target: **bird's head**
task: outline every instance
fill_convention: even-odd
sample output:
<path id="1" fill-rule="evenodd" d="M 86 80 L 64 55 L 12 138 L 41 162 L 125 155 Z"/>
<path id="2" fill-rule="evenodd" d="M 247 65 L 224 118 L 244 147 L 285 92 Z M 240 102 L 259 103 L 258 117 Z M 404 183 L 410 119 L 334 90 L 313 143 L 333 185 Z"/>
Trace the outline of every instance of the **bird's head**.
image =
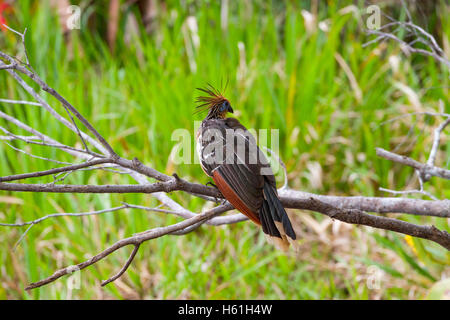
<path id="1" fill-rule="evenodd" d="M 197 97 L 196 102 L 200 104 L 196 107 L 198 112 L 209 110 L 208 114 L 206 118 L 209 119 L 225 119 L 227 112 L 233 113 L 233 110 L 229 101 L 216 89 L 209 84 L 207 88 L 196 88 L 199 90 L 207 94 L 206 96 L 201 96 Z"/>

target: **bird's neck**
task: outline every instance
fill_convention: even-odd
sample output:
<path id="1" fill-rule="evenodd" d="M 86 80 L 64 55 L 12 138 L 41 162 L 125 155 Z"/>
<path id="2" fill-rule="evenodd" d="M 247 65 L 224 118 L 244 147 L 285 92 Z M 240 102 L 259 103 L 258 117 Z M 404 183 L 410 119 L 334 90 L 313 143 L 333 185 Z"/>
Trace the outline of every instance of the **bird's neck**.
<path id="1" fill-rule="evenodd" d="M 223 112 L 223 113 L 212 110 L 210 110 L 208 114 L 205 118 L 204 120 L 219 119 L 225 119 L 226 117 L 226 112 Z"/>

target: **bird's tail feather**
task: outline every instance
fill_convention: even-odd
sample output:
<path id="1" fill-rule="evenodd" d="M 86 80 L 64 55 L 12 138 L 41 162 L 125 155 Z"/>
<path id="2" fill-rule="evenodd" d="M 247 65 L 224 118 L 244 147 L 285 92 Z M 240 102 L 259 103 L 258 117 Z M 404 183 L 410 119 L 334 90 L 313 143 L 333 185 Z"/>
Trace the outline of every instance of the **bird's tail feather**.
<path id="1" fill-rule="evenodd" d="M 266 182 L 263 189 L 264 195 L 264 199 L 260 214 L 261 223 L 263 230 L 268 240 L 283 251 L 285 251 L 289 248 L 289 244 L 293 245 L 294 249 L 298 249 L 298 245 L 296 242 L 296 235 L 289 218 L 276 193 L 276 191 L 270 184 Z"/>

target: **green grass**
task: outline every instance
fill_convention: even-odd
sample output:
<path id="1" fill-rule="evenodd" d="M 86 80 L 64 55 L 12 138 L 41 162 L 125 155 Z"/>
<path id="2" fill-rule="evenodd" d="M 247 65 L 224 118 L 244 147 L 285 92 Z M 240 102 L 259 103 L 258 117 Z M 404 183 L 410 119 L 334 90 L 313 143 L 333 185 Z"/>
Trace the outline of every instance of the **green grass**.
<path id="1" fill-rule="evenodd" d="M 417 56 L 406 57 L 395 43 L 361 47 L 368 40 L 361 29 L 365 21 L 358 14 L 339 11 L 351 2 L 320 4 L 317 19 L 329 22 L 329 31 L 307 31 L 301 9 L 310 10 L 310 4 L 247 1 L 231 2 L 227 30 L 221 30 L 219 1 L 167 2 L 167 10 L 157 14 L 155 31 L 148 36 L 141 28 L 126 44 L 125 19 L 121 23 L 115 52 L 111 53 L 100 34 L 82 22 L 81 30 L 70 31 L 72 49 L 67 47 L 56 17 L 49 8 L 35 2 L 19 1 L 9 25 L 19 30 L 28 29 L 26 44 L 32 65 L 41 77 L 75 106 L 124 157 L 136 158 L 168 175 L 175 172 L 193 182 L 206 183 L 207 179 L 198 165 L 176 164 L 168 158 L 177 142 L 170 139 L 174 130 L 184 128 L 193 133 L 194 122 L 202 117 L 194 114 L 196 88 L 209 82 L 217 86 L 229 80 L 226 94 L 242 123 L 249 128 L 272 128 L 280 130 L 280 155 L 287 165 L 292 188 L 325 194 L 383 196 L 378 187 L 405 189 L 412 187 L 412 171 L 376 157 L 375 146 L 393 150 L 407 134 L 412 122 L 417 121 L 413 137 L 398 150 L 424 162 L 431 145 L 431 134 L 437 119 L 419 117 L 382 125 L 385 120 L 417 109 L 449 111 L 449 72 L 430 59 Z M 0 259 L 4 261 L 0 270 L 0 298 L 16 299 L 171 298 L 242 299 L 364 299 L 373 298 L 396 299 L 421 298 L 436 281 L 448 275 L 449 254 L 446 250 L 427 241 L 413 239 L 410 246 L 402 235 L 365 228 L 342 225 L 334 231 L 331 225 L 319 235 L 300 216 L 305 215 L 325 224 L 325 218 L 319 214 L 300 212 L 297 222 L 302 225 L 301 254 L 297 257 L 283 255 L 267 244 L 261 232 L 248 222 L 218 227 L 205 227 L 183 237 L 164 237 L 144 243 L 127 273 L 113 284 L 100 289 L 100 282 L 118 272 L 132 248 L 125 248 L 81 272 L 81 288 L 68 293 L 66 278 L 32 292 L 23 292 L 26 284 L 52 274 L 57 268 L 83 261 L 118 240 L 137 232 L 180 221 L 174 217 L 134 210 L 125 210 L 93 217 L 52 219 L 34 226 L 14 253 L 11 249 L 25 229 L 1 228 L 0 233 Z M 0 201 L 0 222 L 30 221 L 53 212 L 82 212 L 120 205 L 121 201 L 150 206 L 158 205 L 157 201 L 148 195 L 53 195 L 1 192 L 0 196 L 11 196 L 22 200 L 21 205 Z M 0 109 L 64 143 L 80 144 L 76 136 L 37 107 L 1 104 Z M 0 147 L 0 175 L 48 169 L 51 164 L 18 153 L 2 143 Z M 66 178 L 65 183 L 81 184 L 134 183 L 130 178 L 105 172 L 78 172 Z M 0 73 L 0 98 L 30 99 L 4 71 Z M 434 177 L 425 187 L 442 200 L 450 197 L 450 183 Z M 379 290 L 369 290 L 366 284 L 367 267 L 377 265 L 384 273 Z M 0 32 L 0 49 L 12 55 L 21 50 L 15 34 Z M 449 230 L 448 221 L 436 218 L 410 217 L 402 214 L 401 219 Z M 200 212 L 206 202 L 175 192 L 172 197 L 193 211 Z M 71 157 L 55 150 L 26 146 L 33 153 L 70 162 Z M 348 64 L 362 93 L 360 100 L 337 59 L 337 53 Z M 200 45 L 196 48 L 184 23 L 189 16 L 195 17 Z M 439 12 L 444 39 L 449 42 L 450 28 L 447 6 Z M 421 105 L 417 108 L 395 83 L 406 85 L 419 96 Z M 438 164 L 444 167 L 450 156 L 449 140 L 439 155 Z M 53 98 L 41 93 L 61 114 L 65 111 Z M 393 70 L 389 57 L 398 57 L 398 71 Z M 0 125 L 15 131 L 12 125 L 0 120 Z M 363 2 L 354 8 L 364 13 Z M 31 181 L 52 182 L 51 178 Z"/>

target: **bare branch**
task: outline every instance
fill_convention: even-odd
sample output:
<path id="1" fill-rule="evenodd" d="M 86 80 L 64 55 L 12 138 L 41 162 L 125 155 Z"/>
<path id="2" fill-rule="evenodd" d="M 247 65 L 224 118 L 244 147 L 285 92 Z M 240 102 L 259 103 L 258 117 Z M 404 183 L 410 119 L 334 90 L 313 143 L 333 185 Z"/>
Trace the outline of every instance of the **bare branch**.
<path id="1" fill-rule="evenodd" d="M 136 244 L 134 247 L 132 252 L 130 256 L 127 260 L 125 264 L 119 272 L 115 275 L 107 280 L 102 281 L 101 286 L 104 286 L 111 282 L 112 282 L 119 278 L 127 269 L 131 263 L 138 251 L 140 247 L 140 244 Z"/>
<path id="2" fill-rule="evenodd" d="M 81 132 L 80 131 L 77 126 L 70 122 L 59 114 L 30 86 L 13 70 L 5 70 L 13 76 L 20 85 L 38 101 L 41 106 L 45 108 L 48 112 L 60 122 L 71 130 L 79 135 L 82 141 L 86 140 L 90 142 L 100 150 L 102 151 L 102 147 L 96 141 L 86 134 Z M 31 79 L 36 80 L 36 75 L 24 67 L 18 65 L 14 69 L 19 71 L 18 67 L 19 68 L 28 75 Z M 0 56 L 4 55 L 1 51 Z M 0 66 L 3 64 L 0 60 Z"/>
<path id="3" fill-rule="evenodd" d="M 308 202 L 296 199 L 292 200 L 299 206 L 304 205 L 306 210 L 307 209 L 325 214 L 332 218 L 349 223 L 363 225 L 397 232 L 430 240 L 438 243 L 448 250 L 450 250 L 450 235 L 447 231 L 442 231 L 433 226 L 421 226 L 395 219 L 379 216 L 371 215 L 357 209 L 340 209 L 323 202 L 313 199 Z"/>
<path id="4" fill-rule="evenodd" d="M 365 43 L 362 47 L 365 47 L 371 44 L 389 39 L 399 43 L 401 46 L 402 50 L 406 51 L 409 53 L 415 53 L 432 57 L 437 61 L 444 64 L 450 69 L 450 61 L 447 59 L 443 50 L 432 35 L 419 26 L 413 23 L 409 14 L 409 11 L 404 4 L 408 17 L 409 21 L 405 22 L 397 21 L 391 19 L 391 22 L 381 27 L 377 30 L 366 30 L 367 35 L 376 35 L 376 38 Z M 408 43 L 396 36 L 394 32 L 399 30 L 404 30 L 408 33 L 413 34 L 416 38 Z M 419 42 L 425 44 L 430 50 L 430 51 L 420 48 L 414 47 L 414 44 Z M 383 31 L 389 29 L 395 26 L 395 30 L 389 32 Z"/>
<path id="5" fill-rule="evenodd" d="M 174 179 L 168 181 L 155 183 L 147 185 L 65 185 L 43 184 L 8 183 L 0 182 L 0 190 L 10 191 L 33 192 L 58 193 L 146 193 L 146 194 L 158 192 L 170 192 L 179 190 L 196 193 L 200 193 L 221 198 L 222 196 L 219 191 L 211 187 L 206 187 L 202 185 L 188 182 L 184 180 L 178 180 Z"/>
<path id="6" fill-rule="evenodd" d="M 420 226 L 399 220 L 384 217 L 369 215 L 357 209 L 340 209 L 329 204 L 312 198 L 306 200 L 294 199 L 289 200 L 290 205 L 304 209 L 311 210 L 325 214 L 334 219 L 337 219 L 349 223 L 358 224 L 395 231 L 413 236 L 431 240 L 440 244 L 450 251 L 450 234 L 444 231 L 439 230 L 433 226 Z M 135 235 L 126 239 L 120 240 L 110 247 L 88 260 L 75 266 L 80 270 L 97 262 L 117 250 L 128 245 L 135 245 L 133 252 L 125 265 L 117 275 L 102 283 L 105 285 L 121 276 L 131 262 L 135 255 L 139 245 L 146 241 L 187 228 L 220 213 L 224 208 L 220 206 L 173 225 L 166 227 L 155 228 Z M 64 275 L 68 274 L 70 267 L 66 267 L 55 272 L 52 276 L 29 285 L 26 290 L 36 288 L 52 282 Z"/>
<path id="7" fill-rule="evenodd" d="M 31 221 L 19 223 L 0 223 L 0 226 L 16 227 L 20 227 L 30 225 L 35 225 L 40 223 L 43 221 L 51 218 L 67 216 L 73 216 L 78 217 L 85 216 L 98 215 L 104 213 L 117 211 L 123 209 L 130 207 L 128 206 L 130 205 L 124 205 L 117 207 L 100 210 L 88 212 L 78 213 L 57 213 L 49 214 L 45 216 Z"/>
<path id="8" fill-rule="evenodd" d="M 29 67 L 30 67 L 29 58 L 28 60 L 28 55 L 25 44 L 25 38 L 27 30 L 27 28 L 25 28 L 23 33 L 21 33 L 8 26 L 4 24 L 1 25 L 6 28 L 12 32 L 20 36 L 21 38 L 22 44 L 23 50 L 24 48 L 24 53 L 26 61 L 25 64 Z"/>
<path id="9" fill-rule="evenodd" d="M 450 218 L 450 200 L 442 200 L 434 201 L 417 199 L 386 197 L 369 197 L 359 196 L 347 197 L 324 195 L 318 195 L 311 193 L 293 190 L 279 190 L 280 199 L 285 207 L 292 208 L 305 209 L 302 207 L 298 207 L 296 201 L 307 201 L 312 198 L 338 208 L 345 209 L 354 209 L 362 211 L 382 214 L 389 213 L 405 213 L 414 215 L 429 216 L 433 216 L 446 218 Z"/>
<path id="10" fill-rule="evenodd" d="M 338 207 L 341 205 L 348 208 L 358 208 L 364 211 L 383 213 L 391 212 L 438 216 L 443 217 L 450 217 L 450 200 L 429 201 L 423 200 L 374 197 L 348 197 L 328 196 L 318 195 L 291 190 L 281 190 L 280 188 L 279 193 L 282 198 L 282 202 L 290 208 L 296 207 L 289 207 L 289 202 L 295 198 L 305 199 L 305 195 L 310 196 L 317 197 L 317 200 L 323 201 Z M 147 193 L 180 191 L 184 191 L 221 198 L 223 196 L 214 188 L 181 180 L 171 180 L 164 182 L 157 182 L 152 184 L 142 185 L 69 185 L 35 184 L 0 183 L 0 190 L 12 191 L 31 192 L 70 193 Z"/>
<path id="11" fill-rule="evenodd" d="M 47 161 L 56 163 L 61 164 L 71 165 L 71 163 L 61 161 L 39 156 L 32 154 L 31 153 L 21 149 L 17 148 L 13 146 L 7 142 L 3 142 L 11 148 L 16 151 L 27 155 L 33 158 L 34 158 Z"/>
<path id="12" fill-rule="evenodd" d="M 380 126 L 383 125 L 390 123 L 403 118 L 410 117 L 416 115 L 425 115 L 437 117 L 441 117 L 450 118 L 450 114 L 445 113 L 425 112 L 411 112 L 413 113 L 408 113 L 400 115 L 380 123 Z"/>
<path id="13" fill-rule="evenodd" d="M 114 244 L 100 253 L 85 261 L 76 265 L 77 270 L 83 269 L 103 259 L 120 248 L 131 245 L 137 246 L 148 240 L 157 238 L 185 228 L 197 223 L 217 214 L 217 211 L 222 210 L 220 206 L 178 223 L 169 226 L 152 229 L 118 241 Z M 52 282 L 69 273 L 73 270 L 73 267 L 67 267 L 57 271 L 51 276 L 47 278 L 31 284 L 24 289 L 28 290 L 36 288 Z M 129 261 L 130 263 L 135 254 L 130 257 Z"/>
<path id="14" fill-rule="evenodd" d="M 53 143 L 39 142 L 34 140 L 42 140 L 43 134 L 40 134 L 40 136 L 33 136 L 29 137 L 16 135 L 10 132 L 3 127 L 0 126 L 0 130 L 1 130 L 11 138 L 7 139 L 0 138 L 0 140 L 20 140 L 29 144 L 51 147 L 59 149 L 65 149 L 74 151 L 77 153 L 85 153 L 91 156 L 102 158 L 104 158 L 104 156 L 100 154 L 87 150 L 83 150 L 76 148 L 64 145 L 60 143 Z M 6 118 L 2 112 L 0 110 L 0 117 Z M 33 130 L 29 132 L 37 132 Z M 15 119 L 17 122 L 19 120 Z"/>
<path id="15" fill-rule="evenodd" d="M 101 164 L 108 163 L 112 161 L 107 158 L 102 158 L 104 159 L 99 159 L 86 162 L 79 164 L 72 165 L 43 171 L 38 171 L 29 173 L 0 177 L 0 182 L 19 180 L 25 179 L 45 176 L 59 173 L 64 172 L 72 171 Z"/>
<path id="16" fill-rule="evenodd" d="M 440 142 L 440 136 L 445 127 L 450 124 L 450 116 L 449 118 L 436 128 L 434 132 L 434 139 L 432 147 L 427 164 L 431 166 L 435 164 L 436 157 Z"/>
<path id="17" fill-rule="evenodd" d="M 428 181 L 432 176 L 434 176 L 446 179 L 450 179 L 450 170 L 448 170 L 434 166 L 435 165 L 424 164 L 408 157 L 399 155 L 388 151 L 384 149 L 380 148 L 376 148 L 376 154 L 381 157 L 404 165 L 409 166 L 419 171 L 421 176 L 424 181 Z"/>
<path id="18" fill-rule="evenodd" d="M 19 100 L 4 99 L 0 99 L 0 102 L 14 104 L 23 104 L 28 105 L 41 106 L 41 104 L 39 103 L 29 101 Z"/>
<path id="19" fill-rule="evenodd" d="M 19 140 L 27 142 L 27 143 L 31 141 L 40 140 L 40 138 L 36 136 L 27 136 L 13 135 L 10 135 L 6 136 L 0 136 L 0 140 L 4 141 L 8 141 Z"/>
<path id="20" fill-rule="evenodd" d="M 35 142 L 31 140 L 24 140 L 20 138 L 20 136 L 11 133 L 4 128 L 1 130 L 5 132 L 9 135 L 23 141 L 27 143 L 36 144 L 61 149 L 74 156 L 84 159 L 92 158 L 92 156 L 99 157 L 105 157 L 93 152 L 89 152 L 65 145 L 30 127 L 19 120 L 0 111 L 0 118 L 2 118 L 9 122 L 14 124 L 20 128 L 38 137 L 42 142 Z"/>
<path id="21" fill-rule="evenodd" d="M 437 200 L 437 198 L 430 193 L 422 189 L 406 190 L 394 190 L 380 187 L 379 190 L 382 191 L 397 195 L 419 194 L 425 195 L 429 197 L 434 200 Z"/>
<path id="22" fill-rule="evenodd" d="M 9 65 L 2 64 L 4 65 L 0 65 L 0 70 L 13 69 L 17 66 L 14 64 L 7 64 Z"/>
<path id="23" fill-rule="evenodd" d="M 444 64 L 450 69 L 450 61 L 443 57 L 432 51 L 428 51 L 424 49 L 418 48 L 412 46 L 408 43 L 402 40 L 393 34 L 380 31 L 376 30 L 367 30 L 367 34 L 378 35 L 379 37 L 372 41 L 376 42 L 380 40 L 389 39 L 393 40 L 401 44 L 404 50 L 410 53 L 415 53 L 423 55 L 432 57 L 436 60 Z M 371 44 L 373 42 L 369 42 L 365 45 Z"/>
<path id="24" fill-rule="evenodd" d="M 388 189 L 380 187 L 379 190 L 382 191 L 387 192 L 398 195 L 413 194 L 421 194 L 427 196 L 432 199 L 434 200 L 438 200 L 439 199 L 430 193 L 424 190 L 424 182 L 420 172 L 417 170 L 415 170 L 419 183 L 419 189 L 411 190 L 398 191 L 396 190 Z"/>
<path id="25" fill-rule="evenodd" d="M 78 134 L 84 145 L 87 151 L 89 150 L 84 138 L 74 120 L 71 113 L 75 115 L 91 133 L 92 133 L 108 152 L 110 156 L 115 157 L 116 154 L 110 145 L 106 141 L 90 123 L 87 119 L 82 116 L 72 105 L 57 92 L 46 84 L 32 69 L 30 65 L 25 44 L 26 27 L 23 33 L 21 33 L 5 25 L 4 26 L 9 30 L 15 33 L 21 37 L 26 60 L 26 65 L 30 70 L 14 62 L 14 58 L 0 51 L 0 56 L 10 62 L 14 69 L 24 74 L 40 86 L 45 91 L 49 93 L 59 101 L 65 109 L 71 120 L 73 125 L 62 119 L 58 119 Z M 60 117 L 53 108 L 52 108 L 30 87 L 12 70 L 7 70 L 22 86 L 26 90 L 45 108 L 57 118 L 61 118 Z M 0 62 L 0 67 L 4 66 L 4 62 Z"/>
<path id="26" fill-rule="evenodd" d="M 0 226 L 13 227 L 20 227 L 24 226 L 29 225 L 29 226 L 14 245 L 13 250 L 17 249 L 16 248 L 24 238 L 29 231 L 34 225 L 38 224 L 43 221 L 52 218 L 66 216 L 74 216 L 78 217 L 83 216 L 96 215 L 107 212 L 112 212 L 120 210 L 128 207 L 124 205 L 123 206 L 112 208 L 94 211 L 90 212 L 78 213 L 58 213 L 50 214 L 40 218 L 31 221 L 20 223 L 0 223 Z"/>

